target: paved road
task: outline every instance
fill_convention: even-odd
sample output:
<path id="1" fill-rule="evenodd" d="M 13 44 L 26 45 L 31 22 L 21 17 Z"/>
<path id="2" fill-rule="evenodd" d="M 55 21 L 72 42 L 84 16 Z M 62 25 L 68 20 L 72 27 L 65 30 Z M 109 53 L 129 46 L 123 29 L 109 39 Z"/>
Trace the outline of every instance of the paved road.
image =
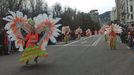
<path id="1" fill-rule="evenodd" d="M 27 67 L 22 64 L 18 63 L 19 54 L 15 54 L 6 56 L 0 56 L 0 75 L 134 75 L 134 56 L 132 51 L 127 49 L 125 45 L 118 42 L 117 49 L 115 50 L 110 50 L 106 43 L 105 44 L 103 36 L 91 36 L 93 37 L 84 38 L 78 41 L 74 41 L 68 44 L 64 45 L 60 45 L 50 46 L 48 47 L 49 57 L 45 59 L 44 58 L 40 58 L 40 63 L 37 65 L 36 66 L 34 62 L 30 62 L 32 66 L 28 67 Z"/>

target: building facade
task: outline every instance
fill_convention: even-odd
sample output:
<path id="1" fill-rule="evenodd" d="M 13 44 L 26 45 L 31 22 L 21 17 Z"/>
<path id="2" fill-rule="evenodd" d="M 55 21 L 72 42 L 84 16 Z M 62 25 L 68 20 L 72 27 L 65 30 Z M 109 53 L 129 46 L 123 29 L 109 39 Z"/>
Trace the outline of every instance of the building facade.
<path id="1" fill-rule="evenodd" d="M 116 5 L 117 17 L 118 22 L 120 19 L 120 3 L 121 5 L 120 0 L 115 0 Z"/>
<path id="2" fill-rule="evenodd" d="M 121 22 L 119 23 L 125 24 L 130 26 L 134 25 L 134 0 L 115 0 L 116 4 L 117 16 L 117 20 Z"/>
<path id="3" fill-rule="evenodd" d="M 134 0 L 128 0 L 128 23 L 132 25 L 134 24 Z"/>
<path id="4" fill-rule="evenodd" d="M 110 17 L 111 21 L 113 21 L 117 20 L 117 12 L 116 7 L 113 7 L 111 13 L 110 12 Z"/>

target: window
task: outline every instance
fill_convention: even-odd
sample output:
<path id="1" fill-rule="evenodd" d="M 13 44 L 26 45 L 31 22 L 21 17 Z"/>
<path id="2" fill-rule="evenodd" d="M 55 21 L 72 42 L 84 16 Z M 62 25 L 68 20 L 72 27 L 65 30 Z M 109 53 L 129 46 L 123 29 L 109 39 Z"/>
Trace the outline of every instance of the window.
<path id="1" fill-rule="evenodd" d="M 127 19 L 129 19 L 129 15 L 127 15 Z"/>
<path id="2" fill-rule="evenodd" d="M 133 19 L 133 14 L 131 14 L 131 19 Z"/>
<path id="3" fill-rule="evenodd" d="M 128 6 L 127 8 L 127 13 L 128 11 Z"/>
<path id="4" fill-rule="evenodd" d="M 130 9 L 130 11 L 133 12 L 133 6 L 131 4 Z"/>

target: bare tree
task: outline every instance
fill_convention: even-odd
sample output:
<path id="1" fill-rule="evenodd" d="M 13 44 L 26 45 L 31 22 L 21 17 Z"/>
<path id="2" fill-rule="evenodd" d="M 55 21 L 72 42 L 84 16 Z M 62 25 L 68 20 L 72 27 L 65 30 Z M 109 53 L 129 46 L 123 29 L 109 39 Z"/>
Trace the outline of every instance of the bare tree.
<path id="1" fill-rule="evenodd" d="M 44 2 L 42 1 L 44 0 L 29 0 L 30 6 L 31 17 L 35 16 L 41 13 L 47 12 L 47 9 L 48 5 Z"/>
<path id="2" fill-rule="evenodd" d="M 6 0 L 0 0 L 0 16 L 2 17 L 6 14 L 8 6 L 7 7 L 8 3 Z"/>
<path id="3" fill-rule="evenodd" d="M 9 13 L 6 11 L 11 10 L 13 11 L 22 10 L 23 4 L 25 1 L 26 0 L 0 0 L 0 15 L 2 16 L 4 16 Z"/>
<path id="4" fill-rule="evenodd" d="M 7 1 L 9 5 L 9 7 L 8 8 L 13 11 L 21 10 L 23 6 L 23 2 L 26 0 L 7 0 Z"/>
<path id="5" fill-rule="evenodd" d="M 53 12 L 54 16 L 60 16 L 62 13 L 62 8 L 60 4 L 58 3 L 56 3 L 53 7 Z"/>

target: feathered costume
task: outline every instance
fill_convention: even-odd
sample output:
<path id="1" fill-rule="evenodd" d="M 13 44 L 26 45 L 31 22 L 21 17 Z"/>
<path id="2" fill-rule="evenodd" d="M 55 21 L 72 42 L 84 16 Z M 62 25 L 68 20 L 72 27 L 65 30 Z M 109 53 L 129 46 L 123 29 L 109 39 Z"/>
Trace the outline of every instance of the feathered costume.
<path id="1" fill-rule="evenodd" d="M 62 29 L 62 34 L 64 34 L 64 43 L 67 44 L 69 40 L 70 27 L 68 26 L 63 26 Z"/>
<path id="2" fill-rule="evenodd" d="M 76 35 L 78 40 L 80 40 L 82 32 L 82 29 L 80 27 L 76 29 L 75 33 Z"/>
<path id="3" fill-rule="evenodd" d="M 86 32 L 86 36 L 88 36 L 88 37 L 92 35 L 92 33 L 90 29 L 87 29 Z"/>
<path id="4" fill-rule="evenodd" d="M 106 30 L 105 33 L 107 36 L 108 34 L 108 42 L 111 49 L 115 49 L 116 47 L 116 38 L 117 32 L 119 35 L 122 31 L 122 27 L 120 27 L 120 26 L 116 24 L 113 24 L 108 27 L 104 29 Z"/>
<path id="5" fill-rule="evenodd" d="M 98 34 L 96 29 L 94 32 L 94 35 L 97 35 Z"/>
<path id="6" fill-rule="evenodd" d="M 46 47 L 48 43 L 49 39 L 54 43 L 56 42 L 55 36 L 56 37 L 58 37 L 59 33 L 60 32 L 62 32 L 58 29 L 57 28 L 62 25 L 58 24 L 56 26 L 56 24 L 60 19 L 61 18 L 56 18 L 54 19 L 52 14 L 49 15 L 49 16 L 44 13 L 45 14 L 40 14 L 36 17 L 32 18 L 34 19 L 29 20 L 26 15 L 23 15 L 23 13 L 18 11 L 14 12 L 10 11 L 8 12 L 12 15 L 7 16 L 4 18 L 3 19 L 8 22 L 5 26 L 6 31 L 7 29 L 8 37 L 13 41 L 15 41 L 15 44 L 16 48 L 19 48 L 19 51 L 23 51 L 23 54 L 21 55 L 20 62 L 27 62 L 25 61 L 30 60 L 34 58 L 34 57 L 41 56 L 47 56 L 48 54 L 46 50 Z M 35 27 L 34 32 L 33 34 L 31 29 L 33 25 L 34 29 Z M 43 34 L 43 35 L 40 40 L 39 38 L 39 35 L 37 34 Z M 26 37 L 22 34 L 25 32 L 27 33 Z M 26 47 L 24 50 L 23 48 L 25 45 L 25 41 L 26 43 Z M 22 31 L 23 29 L 23 33 Z"/>
<path id="7" fill-rule="evenodd" d="M 103 25 L 100 30 L 99 29 L 100 34 L 104 34 L 105 39 L 106 43 L 108 39 L 108 35 L 109 31 L 107 30 L 111 27 L 108 25 Z"/>

